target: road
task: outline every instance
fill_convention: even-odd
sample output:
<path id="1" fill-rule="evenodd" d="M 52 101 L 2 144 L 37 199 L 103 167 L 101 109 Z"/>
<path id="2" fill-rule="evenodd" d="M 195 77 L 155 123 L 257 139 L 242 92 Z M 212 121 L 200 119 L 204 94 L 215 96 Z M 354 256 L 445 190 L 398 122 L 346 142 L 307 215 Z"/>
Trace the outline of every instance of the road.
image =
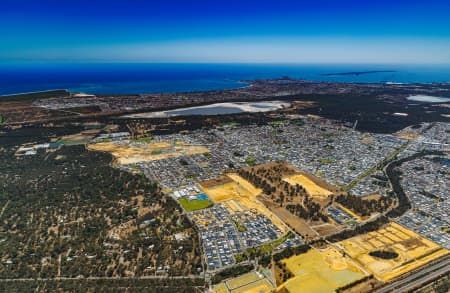
<path id="1" fill-rule="evenodd" d="M 144 279 L 142 280 L 151 279 L 161 280 L 168 279 L 166 280 L 175 279 L 202 279 L 203 281 L 204 277 L 203 276 L 193 275 L 189 275 L 187 276 L 152 276 L 130 277 L 93 277 L 95 276 L 87 277 L 67 277 L 45 278 L 22 278 L 4 279 L 0 279 L 0 283 L 3 282 L 27 281 L 51 281 L 72 280 L 135 280 Z"/>
<path id="2" fill-rule="evenodd" d="M 377 293 L 398 292 L 406 292 L 422 284 L 435 278 L 441 274 L 445 273 L 450 271 L 450 260 L 448 257 L 447 259 L 428 267 L 413 274 L 405 278 L 399 280 L 380 289 L 376 291 Z"/>

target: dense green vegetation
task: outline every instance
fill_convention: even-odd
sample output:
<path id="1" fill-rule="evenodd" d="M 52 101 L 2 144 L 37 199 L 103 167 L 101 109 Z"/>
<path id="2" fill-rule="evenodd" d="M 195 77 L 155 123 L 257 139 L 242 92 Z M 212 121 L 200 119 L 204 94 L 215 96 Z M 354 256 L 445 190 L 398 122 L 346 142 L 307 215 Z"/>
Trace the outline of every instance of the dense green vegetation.
<path id="1" fill-rule="evenodd" d="M 342 205 L 348 208 L 357 214 L 361 216 L 369 216 L 373 213 L 378 212 L 384 212 L 392 206 L 393 202 L 393 198 L 389 197 L 382 197 L 377 200 L 374 199 L 370 200 L 366 200 L 360 197 L 348 194 L 347 194 L 337 196 L 335 200 Z"/>
<path id="2" fill-rule="evenodd" d="M 0 292 L 20 293 L 25 292 L 78 292 L 82 293 L 87 292 L 154 292 L 162 293 L 183 292 L 199 292 L 203 291 L 204 283 L 204 279 L 200 278 L 190 278 L 189 277 L 176 279 L 168 278 L 137 279 L 139 278 L 103 279 L 88 279 L 50 280 L 31 280 L 23 281 L 19 280 L 5 281 L 0 280 Z"/>
<path id="3" fill-rule="evenodd" d="M 385 259 L 394 259 L 398 257 L 398 255 L 397 253 L 393 251 L 389 251 L 377 250 L 378 251 L 373 251 L 369 252 L 369 255 L 380 258 Z"/>
<path id="4" fill-rule="evenodd" d="M 283 206 L 294 215 L 298 216 L 305 219 L 321 220 L 327 223 L 328 219 L 327 216 L 323 213 L 321 207 L 318 203 L 314 202 L 313 198 L 308 195 L 305 188 L 298 184 L 292 185 L 282 179 L 287 175 L 295 174 L 296 171 L 286 164 L 280 163 L 275 166 L 260 166 L 242 169 L 237 170 L 238 174 L 250 182 L 257 187 L 262 189 L 266 195 L 270 196 L 271 200 L 272 200 L 281 207 Z M 302 203 L 291 203 L 295 197 L 301 197 Z"/>
<path id="5" fill-rule="evenodd" d="M 173 275 L 196 274 L 201 266 L 201 261 L 197 241 L 192 226 L 180 212 L 177 203 L 172 199 L 161 194 L 157 186 L 142 176 L 136 175 L 110 167 L 111 158 L 108 154 L 86 151 L 83 146 L 71 146 L 50 153 L 40 152 L 36 156 L 14 157 L 14 148 L 0 148 L 0 160 L 2 164 L 0 175 L 0 210 L 2 210 L 0 228 L 0 278 L 41 278 L 91 276 L 105 277 L 118 276 L 134 276 L 153 275 L 157 267 L 163 267 L 164 274 Z M 186 235 L 185 240 L 177 241 L 172 236 L 178 232 Z M 141 202 L 137 199 L 143 195 Z"/>
<path id="6" fill-rule="evenodd" d="M 414 105 L 408 104 L 404 101 L 400 99 L 395 102 L 387 102 L 379 97 L 384 94 L 389 95 L 398 94 L 407 95 L 411 92 L 407 90 L 389 88 L 384 91 L 380 91 L 376 94 L 369 93 L 365 94 L 361 93 L 333 94 L 303 94 L 284 97 L 285 100 L 297 100 L 312 101 L 316 103 L 316 106 L 298 110 L 298 114 L 309 114 L 318 115 L 325 118 L 348 122 L 348 126 L 353 126 L 354 122 L 358 120 L 356 130 L 380 133 L 393 133 L 405 127 L 416 124 L 420 122 L 427 122 L 442 121 L 447 122 L 450 120 L 440 114 L 448 114 L 449 110 L 437 105 L 424 104 L 418 103 Z M 409 116 L 395 116 L 387 113 L 393 113 L 395 112 L 407 112 Z"/>
<path id="7" fill-rule="evenodd" d="M 386 168 L 386 173 L 392 185 L 393 190 L 397 198 L 398 202 L 397 206 L 393 209 L 386 215 L 393 218 L 398 217 L 402 215 L 411 208 L 411 204 L 401 185 L 401 179 L 402 173 L 400 170 L 401 165 L 406 162 L 422 157 L 429 155 L 443 155 L 442 152 L 436 151 L 423 151 L 413 155 L 393 162 L 389 164 Z"/>
<path id="8" fill-rule="evenodd" d="M 212 283 L 215 284 L 219 283 L 226 279 L 236 277 L 243 274 L 247 273 L 253 270 L 254 269 L 253 265 L 247 264 L 243 264 L 241 265 L 237 265 L 227 269 L 221 271 L 214 275 L 211 279 Z"/>
<path id="9" fill-rule="evenodd" d="M 283 259 L 288 258 L 292 256 L 300 254 L 305 253 L 311 249 L 311 246 L 310 246 L 306 244 L 295 247 L 289 247 L 273 255 L 273 258 L 275 262 L 278 262 L 282 260 Z"/>
<path id="10" fill-rule="evenodd" d="M 334 234 L 325 238 L 328 241 L 333 242 L 337 242 L 353 237 L 357 235 L 364 234 L 374 231 L 378 230 L 380 228 L 384 225 L 390 222 L 388 218 L 384 216 L 382 216 L 373 221 L 367 222 L 352 229 L 351 230 L 347 229 L 340 232 L 336 234 Z"/>

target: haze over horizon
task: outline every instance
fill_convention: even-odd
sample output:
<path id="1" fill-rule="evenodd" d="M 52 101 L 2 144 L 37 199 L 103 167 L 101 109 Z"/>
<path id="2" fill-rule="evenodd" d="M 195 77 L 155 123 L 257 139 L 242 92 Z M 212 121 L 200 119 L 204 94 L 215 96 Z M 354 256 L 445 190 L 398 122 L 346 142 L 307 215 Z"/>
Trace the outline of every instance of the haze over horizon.
<path id="1" fill-rule="evenodd" d="M 450 36 L 449 1 L 379 1 L 368 3 L 361 1 L 277 1 L 228 1 L 221 3 L 203 0 L 192 3 L 185 1 L 111 1 L 99 0 L 68 2 L 49 0 L 38 1 L 24 0 L 13 1 L 7 0 L 0 3 L 0 63 L 61 62 L 172 62 L 226 63 L 339 63 L 376 64 L 450 64 Z"/>

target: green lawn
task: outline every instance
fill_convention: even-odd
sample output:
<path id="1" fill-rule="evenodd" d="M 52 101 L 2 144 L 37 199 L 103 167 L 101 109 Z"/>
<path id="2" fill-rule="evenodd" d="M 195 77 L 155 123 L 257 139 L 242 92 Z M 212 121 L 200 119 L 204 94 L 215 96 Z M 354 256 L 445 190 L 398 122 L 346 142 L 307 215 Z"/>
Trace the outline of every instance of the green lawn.
<path id="1" fill-rule="evenodd" d="M 247 249 L 246 252 L 247 253 L 251 255 L 260 255 L 258 256 L 266 255 L 271 252 L 278 246 L 283 243 L 288 239 L 294 237 L 294 236 L 290 230 L 289 232 L 284 235 L 280 238 L 273 241 L 269 243 L 267 243 L 258 247 L 252 247 Z"/>
<path id="2" fill-rule="evenodd" d="M 255 165 L 256 159 L 257 158 L 251 157 L 247 157 L 249 158 L 245 158 L 247 159 L 245 160 L 248 165 L 251 166 Z"/>
<path id="3" fill-rule="evenodd" d="M 154 139 L 151 137 L 141 137 L 143 138 L 132 139 L 131 142 L 138 142 L 145 143 L 149 143 Z"/>
<path id="4" fill-rule="evenodd" d="M 228 122 L 222 123 L 223 128 L 224 127 L 226 126 L 231 127 L 235 127 L 240 126 L 240 123 L 232 121 L 233 122 Z"/>
<path id="5" fill-rule="evenodd" d="M 212 202 L 208 200 L 197 200 L 199 199 L 193 200 L 188 200 L 188 199 L 184 197 L 179 199 L 180 204 L 182 205 L 185 210 L 189 212 L 206 208 L 212 206 Z"/>
<path id="6" fill-rule="evenodd" d="M 275 121 L 269 122 L 270 125 L 275 126 L 282 126 L 286 123 L 284 121 L 280 120 L 279 121 Z"/>

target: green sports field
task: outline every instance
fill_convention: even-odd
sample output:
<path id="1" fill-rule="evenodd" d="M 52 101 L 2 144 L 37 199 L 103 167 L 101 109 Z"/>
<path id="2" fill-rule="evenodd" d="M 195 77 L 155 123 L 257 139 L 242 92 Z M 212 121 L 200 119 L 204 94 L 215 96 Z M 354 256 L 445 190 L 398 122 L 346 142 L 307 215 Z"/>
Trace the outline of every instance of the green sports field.
<path id="1" fill-rule="evenodd" d="M 189 212 L 192 211 L 203 209 L 211 206 L 212 204 L 212 202 L 208 200 L 201 200 L 197 199 L 193 200 L 188 200 L 187 198 L 183 197 L 184 198 L 180 198 L 179 201 L 185 210 Z"/>

